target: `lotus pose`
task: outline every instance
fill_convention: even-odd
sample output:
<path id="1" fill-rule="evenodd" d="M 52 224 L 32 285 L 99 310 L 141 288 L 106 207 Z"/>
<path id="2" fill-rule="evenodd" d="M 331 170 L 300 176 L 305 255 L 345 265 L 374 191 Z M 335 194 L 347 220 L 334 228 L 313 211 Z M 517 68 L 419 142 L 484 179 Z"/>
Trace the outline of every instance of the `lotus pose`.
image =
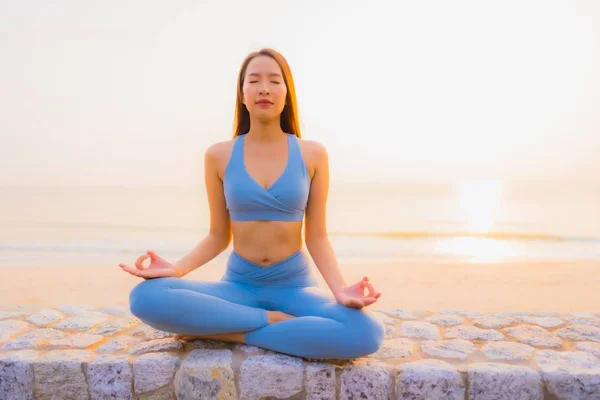
<path id="1" fill-rule="evenodd" d="M 367 277 L 353 284 L 347 284 L 340 270 L 326 231 L 326 204 L 329 186 L 328 153 L 319 142 L 301 139 L 293 80 L 288 63 L 281 54 L 269 48 L 248 54 L 241 66 L 238 79 L 233 139 L 213 144 L 205 151 L 205 182 L 210 212 L 210 233 L 188 254 L 172 265 L 151 250 L 138 258 L 134 265 L 119 264 L 126 272 L 145 279 L 133 288 L 129 298 L 131 312 L 147 325 L 175 334 L 178 339 L 205 339 L 248 344 L 299 357 L 323 359 L 353 359 L 370 354 L 378 350 L 384 338 L 384 325 L 368 307 L 381 297 Z M 221 280 L 216 283 L 181 279 L 191 271 L 209 262 L 228 247 L 232 241 L 233 247 Z M 311 271 L 310 256 L 332 293 L 320 288 Z M 149 258 L 151 264 L 146 268 L 142 263 Z M 303 247 L 302 230 L 304 221 L 304 243 Z"/>

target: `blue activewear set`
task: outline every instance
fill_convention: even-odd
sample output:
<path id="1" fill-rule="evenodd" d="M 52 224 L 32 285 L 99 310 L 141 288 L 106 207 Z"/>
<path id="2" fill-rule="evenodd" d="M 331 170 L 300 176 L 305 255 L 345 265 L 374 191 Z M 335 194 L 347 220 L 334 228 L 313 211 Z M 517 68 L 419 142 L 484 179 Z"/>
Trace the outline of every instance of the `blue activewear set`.
<path id="1" fill-rule="evenodd" d="M 311 271 L 309 256 L 305 250 L 300 249 L 285 259 L 265 267 L 245 259 L 233 250 L 228 260 L 225 273 L 219 282 L 195 281 L 177 278 L 154 278 L 139 283 L 130 293 L 130 310 L 147 325 L 164 331 L 192 335 L 211 335 L 225 333 L 244 332 L 245 343 L 298 357 L 325 359 L 349 359 L 368 355 L 378 350 L 384 338 L 384 325 L 369 308 L 356 309 L 343 306 L 319 286 Z M 235 137 L 232 153 L 224 175 L 224 193 L 231 220 L 240 221 L 272 220 L 283 221 L 302 221 L 310 190 L 310 179 L 301 154 L 297 136 L 286 133 L 288 145 L 288 162 L 282 174 L 267 190 L 254 180 L 245 168 L 243 154 L 245 135 Z M 267 311 L 280 311 L 297 317 L 272 324 L 268 324 Z"/>

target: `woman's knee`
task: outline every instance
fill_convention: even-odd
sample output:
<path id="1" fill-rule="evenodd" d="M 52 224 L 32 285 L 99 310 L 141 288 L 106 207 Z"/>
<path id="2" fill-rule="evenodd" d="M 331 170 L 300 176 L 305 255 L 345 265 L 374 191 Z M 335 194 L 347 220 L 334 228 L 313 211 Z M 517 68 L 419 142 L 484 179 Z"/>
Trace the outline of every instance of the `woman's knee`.
<path id="1" fill-rule="evenodd" d="M 156 312 L 160 302 L 161 295 L 168 287 L 169 281 L 177 278 L 156 278 L 154 279 L 149 279 L 141 282 L 134 287 L 130 293 L 129 298 L 129 305 L 131 313 L 142 320 L 147 319 L 147 316 Z"/>
<path id="2" fill-rule="evenodd" d="M 385 334 L 385 328 L 383 322 L 378 318 L 372 312 L 363 310 L 358 310 L 348 322 L 349 333 L 352 335 L 352 358 L 356 358 L 376 352 L 381 346 L 384 340 Z"/>

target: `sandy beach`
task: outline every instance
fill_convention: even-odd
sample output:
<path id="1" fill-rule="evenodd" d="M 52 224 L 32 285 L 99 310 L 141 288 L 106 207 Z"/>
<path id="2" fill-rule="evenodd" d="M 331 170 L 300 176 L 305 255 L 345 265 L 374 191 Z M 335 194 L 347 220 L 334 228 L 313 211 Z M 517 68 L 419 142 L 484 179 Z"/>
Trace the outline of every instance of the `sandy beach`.
<path id="1" fill-rule="evenodd" d="M 474 309 L 486 312 L 495 311 L 545 311 L 568 312 L 600 312 L 600 261 L 511 262 L 470 264 L 466 263 L 437 263 L 418 261 L 369 264 L 357 261 L 340 263 L 348 283 L 354 282 L 367 274 L 383 296 L 372 306 L 376 309 L 387 308 L 398 308 L 420 310 Z M 72 262 L 67 265 L 55 266 L 20 265 L 0 267 L 0 280 L 2 284 L 0 299 L 3 306 L 27 304 L 31 305 L 54 306 L 65 304 L 88 304 L 94 306 L 127 306 L 129 291 L 141 280 L 122 271 L 117 265 L 119 259 L 113 262 L 88 265 Z M 226 268 L 224 262 L 219 260 L 211 262 L 187 275 L 184 279 L 218 281 Z M 326 289 L 326 285 L 319 273 L 315 270 L 320 286 Z"/>

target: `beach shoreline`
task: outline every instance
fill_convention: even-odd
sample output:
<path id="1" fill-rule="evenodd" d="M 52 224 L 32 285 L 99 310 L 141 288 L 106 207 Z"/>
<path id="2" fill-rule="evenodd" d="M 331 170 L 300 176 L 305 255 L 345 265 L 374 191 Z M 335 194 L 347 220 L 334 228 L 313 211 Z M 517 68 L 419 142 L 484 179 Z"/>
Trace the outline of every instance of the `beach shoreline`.
<path id="1" fill-rule="evenodd" d="M 511 261 L 483 263 L 416 261 L 407 261 L 367 263 L 359 260 L 340 261 L 340 268 L 349 285 L 368 275 L 382 297 L 371 307 L 375 309 L 396 308 L 414 310 L 475 310 L 483 312 L 521 311 L 534 312 L 600 312 L 600 261 Z M 55 307 L 66 304 L 84 304 L 96 307 L 127 306 L 129 292 L 142 279 L 128 274 L 118 267 L 118 262 L 128 261 L 119 256 L 109 262 L 86 262 L 78 264 L 76 259 L 60 265 L 31 263 L 0 266 L 0 280 L 2 284 L 1 302 L 3 306 L 32 305 L 43 307 Z M 182 279 L 219 281 L 225 270 L 225 261 L 219 259 L 210 262 L 187 275 Z M 320 287 L 327 289 L 327 285 L 318 271 L 314 269 Z"/>

